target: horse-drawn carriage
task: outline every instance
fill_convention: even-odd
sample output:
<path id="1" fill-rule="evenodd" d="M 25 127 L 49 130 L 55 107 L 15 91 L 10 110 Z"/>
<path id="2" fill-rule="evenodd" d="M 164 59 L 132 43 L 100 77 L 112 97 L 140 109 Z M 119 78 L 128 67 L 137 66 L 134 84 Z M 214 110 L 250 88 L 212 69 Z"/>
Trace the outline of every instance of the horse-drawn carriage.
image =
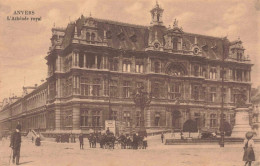
<path id="1" fill-rule="evenodd" d="M 134 134 L 132 137 L 129 135 L 128 136 L 122 135 L 118 138 L 118 142 L 121 144 L 121 148 L 124 149 L 144 149 L 148 146 L 147 145 L 146 139 L 144 142 L 144 137 L 137 135 Z"/>

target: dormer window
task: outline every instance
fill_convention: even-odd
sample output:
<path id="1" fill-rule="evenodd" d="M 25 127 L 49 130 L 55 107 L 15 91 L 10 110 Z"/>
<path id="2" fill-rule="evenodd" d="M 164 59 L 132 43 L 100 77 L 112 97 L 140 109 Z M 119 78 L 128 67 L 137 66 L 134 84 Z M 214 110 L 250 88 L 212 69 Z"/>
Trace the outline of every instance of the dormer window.
<path id="1" fill-rule="evenodd" d="M 95 33 L 92 33 L 91 36 L 91 41 L 95 41 L 95 37 L 96 37 Z"/>
<path id="2" fill-rule="evenodd" d="M 89 41 L 90 41 L 90 33 L 88 31 L 86 34 L 86 40 Z"/>
<path id="3" fill-rule="evenodd" d="M 122 32 L 117 35 L 120 40 L 123 41 L 125 40 L 125 34 Z"/>
<path id="4" fill-rule="evenodd" d="M 106 38 L 108 39 L 112 39 L 112 32 L 111 31 L 107 31 L 106 34 Z"/>
<path id="5" fill-rule="evenodd" d="M 204 51 L 208 51 L 208 45 L 206 44 L 202 46 L 202 50 Z"/>
<path id="6" fill-rule="evenodd" d="M 237 61 L 242 61 L 242 53 L 237 53 Z"/>
<path id="7" fill-rule="evenodd" d="M 137 36 L 135 34 L 131 36 L 130 39 L 132 42 L 137 42 Z"/>
<path id="8" fill-rule="evenodd" d="M 182 49 L 181 38 L 179 37 L 174 37 L 172 41 L 173 45 L 173 50 L 181 50 Z"/>

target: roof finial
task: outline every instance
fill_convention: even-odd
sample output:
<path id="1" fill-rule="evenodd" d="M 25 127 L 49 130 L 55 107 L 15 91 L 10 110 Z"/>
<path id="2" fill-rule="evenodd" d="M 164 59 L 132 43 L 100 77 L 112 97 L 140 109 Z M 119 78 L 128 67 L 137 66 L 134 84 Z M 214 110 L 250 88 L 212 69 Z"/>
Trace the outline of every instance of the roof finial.
<path id="1" fill-rule="evenodd" d="M 178 27 L 178 20 L 175 18 L 174 22 L 173 27 Z"/>
<path id="2" fill-rule="evenodd" d="M 156 7 L 159 7 L 158 1 L 156 0 Z"/>
<path id="3" fill-rule="evenodd" d="M 92 17 L 91 11 L 89 17 Z"/>

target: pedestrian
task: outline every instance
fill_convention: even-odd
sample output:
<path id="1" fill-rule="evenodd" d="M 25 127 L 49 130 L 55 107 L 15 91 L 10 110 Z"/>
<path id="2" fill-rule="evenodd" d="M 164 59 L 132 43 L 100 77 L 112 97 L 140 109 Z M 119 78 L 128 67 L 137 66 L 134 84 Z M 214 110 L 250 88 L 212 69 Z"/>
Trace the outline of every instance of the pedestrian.
<path id="1" fill-rule="evenodd" d="M 20 154 L 21 140 L 21 132 L 20 134 L 21 129 L 21 125 L 19 123 L 16 127 L 16 128 L 15 132 L 12 133 L 10 143 L 10 147 L 12 148 L 13 154 L 13 158 L 12 160 L 13 164 L 16 163 L 16 165 L 19 165 Z"/>
<path id="2" fill-rule="evenodd" d="M 143 141 L 143 146 L 145 150 L 148 146 L 147 141 L 147 136 L 144 136 Z"/>
<path id="3" fill-rule="evenodd" d="M 183 132 L 181 129 L 180 132 L 181 140 L 183 140 L 184 139 Z"/>
<path id="4" fill-rule="evenodd" d="M 84 143 L 84 138 L 82 134 L 82 132 L 79 136 L 80 148 L 81 149 L 83 149 Z"/>
<path id="5" fill-rule="evenodd" d="M 35 140 L 35 144 L 36 146 L 40 146 L 41 144 L 41 140 L 39 135 L 38 134 Z"/>
<path id="6" fill-rule="evenodd" d="M 163 144 L 164 141 L 164 135 L 162 131 L 161 136 L 161 140 Z"/>
<path id="7" fill-rule="evenodd" d="M 255 156 L 253 148 L 254 146 L 254 142 L 252 138 L 253 137 L 253 133 L 251 132 L 247 132 L 245 136 L 246 136 L 246 139 L 244 141 L 244 150 L 243 161 L 245 161 L 245 166 L 248 164 L 248 166 L 251 166 L 252 161 L 255 161 Z"/>
<path id="8" fill-rule="evenodd" d="M 106 131 L 106 134 L 109 135 L 110 133 L 109 126 Z"/>

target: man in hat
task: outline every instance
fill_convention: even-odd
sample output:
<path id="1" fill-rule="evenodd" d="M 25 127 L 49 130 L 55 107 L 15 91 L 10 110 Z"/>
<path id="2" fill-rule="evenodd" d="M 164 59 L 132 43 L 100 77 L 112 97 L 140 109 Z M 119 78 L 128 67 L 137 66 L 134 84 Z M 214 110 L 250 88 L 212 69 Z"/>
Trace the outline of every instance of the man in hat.
<path id="1" fill-rule="evenodd" d="M 84 143 L 84 138 L 82 132 L 79 136 L 80 148 L 81 149 L 83 149 Z"/>
<path id="2" fill-rule="evenodd" d="M 12 161 L 14 164 L 16 160 L 16 165 L 19 165 L 20 152 L 21 142 L 21 132 L 20 134 L 21 129 L 21 125 L 19 123 L 16 127 L 15 133 L 14 131 L 11 136 L 10 147 L 12 148 L 13 152 L 13 159 Z"/>

